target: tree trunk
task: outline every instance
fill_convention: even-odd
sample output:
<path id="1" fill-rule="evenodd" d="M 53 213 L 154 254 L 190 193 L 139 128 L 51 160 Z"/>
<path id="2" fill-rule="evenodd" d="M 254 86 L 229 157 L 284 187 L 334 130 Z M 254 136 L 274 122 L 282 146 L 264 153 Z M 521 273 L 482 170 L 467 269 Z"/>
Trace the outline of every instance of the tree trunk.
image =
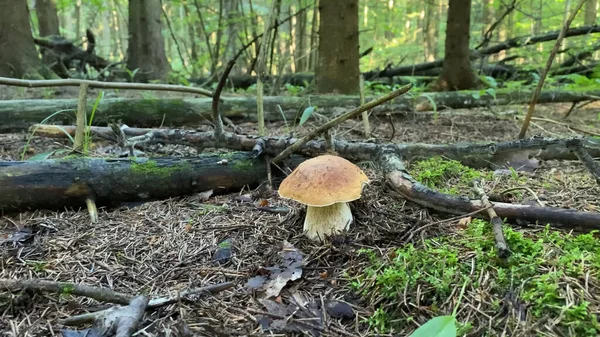
<path id="1" fill-rule="evenodd" d="M 494 1 L 492 0 L 484 0 L 483 3 L 483 8 L 482 21 L 481 23 L 483 24 L 482 29 L 482 35 L 486 35 L 485 34 L 494 22 L 494 16 L 495 18 L 494 9 Z"/>
<path id="2" fill-rule="evenodd" d="M 39 36 L 43 37 L 51 35 L 60 35 L 59 30 L 59 23 L 56 5 L 55 0 L 36 0 L 35 7 L 38 20 L 39 30 Z"/>
<path id="3" fill-rule="evenodd" d="M 597 0 L 587 0 L 585 4 L 585 9 L 584 24 L 587 25 L 592 25 L 596 24 L 597 8 Z"/>
<path id="4" fill-rule="evenodd" d="M 214 194 L 240 190 L 246 186 L 256 187 L 268 176 L 264 158 L 255 158 L 251 152 L 230 152 L 223 154 L 201 154 L 197 158 L 115 159 L 85 158 L 48 160 L 42 161 L 0 162 L 0 183 L 3 187 L 0 196 L 0 212 L 13 212 L 31 209 L 64 209 L 64 207 L 85 207 L 85 200 L 90 198 L 99 206 L 105 205 L 114 206 L 122 202 L 147 201 L 192 194 L 212 190 Z M 293 156 L 292 166 L 299 164 L 304 157 Z M 278 177 L 280 171 L 273 167 L 274 174 Z"/>
<path id="5" fill-rule="evenodd" d="M 127 68 L 131 71 L 139 69 L 135 76 L 135 80 L 146 82 L 150 80 L 166 80 L 170 67 L 165 53 L 164 40 L 162 33 L 162 29 L 161 18 L 162 12 L 159 0 L 129 0 L 129 38 Z"/>
<path id="6" fill-rule="evenodd" d="M 166 127 L 198 126 L 212 120 L 212 98 L 178 99 L 147 99 L 105 98 L 98 105 L 94 121 L 98 125 L 119 119 L 127 125 L 141 127 L 156 127 L 162 124 Z M 528 103 L 531 97 L 531 91 L 496 92 L 496 98 L 486 94 L 477 99 L 469 92 L 453 92 L 431 93 L 426 96 L 410 97 L 403 96 L 373 109 L 373 114 L 395 113 L 405 114 L 409 111 L 430 111 L 434 110 L 429 99 L 433 100 L 439 109 L 445 107 L 453 109 L 483 107 L 493 105 L 520 104 Z M 26 129 L 32 124 L 38 123 L 51 114 L 60 110 L 75 110 L 77 106 L 77 99 L 53 99 L 49 100 L 0 100 L 0 132 L 9 132 Z M 283 114 L 288 122 L 292 123 L 300 117 L 298 111 L 306 107 L 307 103 L 305 97 L 289 96 L 265 96 L 264 101 L 265 117 L 267 121 L 283 121 Z M 219 106 L 222 116 L 227 117 L 235 122 L 256 121 L 256 99 L 252 97 L 222 97 L 223 102 Z M 353 109 L 361 104 L 358 96 L 332 95 L 311 95 L 311 104 L 319 107 L 321 114 L 327 116 L 340 109 Z M 600 90 L 585 92 L 553 91 L 542 91 L 538 103 L 582 102 L 600 96 Z M 58 124 L 73 124 L 73 114 L 57 114 L 50 122 Z M 88 114 L 92 109 L 93 101 L 88 104 Z M 376 97 L 366 97 L 367 102 Z"/>
<path id="7" fill-rule="evenodd" d="M 433 1 L 431 2 L 427 2 L 424 4 L 425 8 L 425 21 L 424 25 L 425 37 L 425 62 L 431 62 L 435 60 L 437 53 L 437 43 L 438 35 L 437 37 L 438 25 L 438 5 Z M 441 0 L 437 0 L 437 2 L 441 2 Z"/>
<path id="8" fill-rule="evenodd" d="M 471 0 L 450 0 L 449 4 L 446 33 L 445 46 L 445 53 L 442 73 L 437 83 L 438 89 L 445 91 L 463 90 L 476 88 L 480 82 L 471 68 L 469 43 L 470 37 L 470 24 Z"/>
<path id="9" fill-rule="evenodd" d="M 318 42 L 318 26 L 319 28 L 318 19 L 318 0 L 314 0 L 311 24 L 310 49 L 309 71 L 314 72 L 316 67 L 317 58 Z"/>
<path id="10" fill-rule="evenodd" d="M 0 2 L 0 76 L 7 77 L 34 79 L 53 78 L 58 77 L 42 64 L 34 44 L 29 17 L 29 12 L 26 1 L 16 0 L 4 0 Z"/>
<path id="11" fill-rule="evenodd" d="M 307 63 L 308 59 L 306 54 L 306 31 L 307 11 L 303 11 L 300 15 L 296 16 L 296 25 L 295 29 L 296 37 L 296 47 L 295 51 L 296 55 L 295 57 L 296 65 L 296 72 L 302 72 L 307 70 Z M 299 10 L 305 7 L 304 1 L 298 0 L 298 10 Z"/>
<path id="12" fill-rule="evenodd" d="M 319 7 L 320 20 L 319 33 L 319 46 L 318 51 L 319 55 L 316 80 L 318 93 L 356 94 L 359 90 L 359 78 L 360 74 L 359 63 L 358 0 L 330 0 L 320 2 Z"/>

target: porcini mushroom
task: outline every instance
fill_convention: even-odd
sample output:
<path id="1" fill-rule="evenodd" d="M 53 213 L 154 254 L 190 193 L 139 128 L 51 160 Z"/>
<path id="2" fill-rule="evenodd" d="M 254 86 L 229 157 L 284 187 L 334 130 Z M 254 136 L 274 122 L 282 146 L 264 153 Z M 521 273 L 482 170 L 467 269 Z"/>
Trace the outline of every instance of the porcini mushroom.
<path id="1" fill-rule="evenodd" d="M 349 203 L 360 198 L 364 184 L 368 183 L 369 179 L 360 168 L 344 158 L 333 155 L 321 155 L 301 163 L 289 176 L 284 179 L 279 188 L 279 195 L 283 198 L 291 199 L 308 206 L 304 223 L 305 235 L 312 240 L 317 241 L 349 229 L 353 219 Z"/>

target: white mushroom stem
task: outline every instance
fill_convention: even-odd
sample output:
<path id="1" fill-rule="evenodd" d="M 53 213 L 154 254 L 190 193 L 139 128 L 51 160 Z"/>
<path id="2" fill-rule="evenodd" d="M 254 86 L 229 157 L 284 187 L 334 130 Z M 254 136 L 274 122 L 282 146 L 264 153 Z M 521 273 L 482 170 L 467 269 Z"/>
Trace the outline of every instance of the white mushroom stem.
<path id="1" fill-rule="evenodd" d="M 314 241 L 323 241 L 328 236 L 334 235 L 349 229 L 351 223 L 353 218 L 349 204 L 346 202 L 342 202 L 323 207 L 308 206 L 304 225 L 305 236 Z"/>

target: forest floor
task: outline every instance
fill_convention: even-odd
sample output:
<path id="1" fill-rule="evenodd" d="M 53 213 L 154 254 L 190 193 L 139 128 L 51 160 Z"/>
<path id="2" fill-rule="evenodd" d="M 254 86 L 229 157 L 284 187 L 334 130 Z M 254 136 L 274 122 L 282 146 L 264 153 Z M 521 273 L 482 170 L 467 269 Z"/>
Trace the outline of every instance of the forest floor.
<path id="1" fill-rule="evenodd" d="M 260 190 L 203 198 L 197 195 L 100 210 L 99 223 L 91 224 L 86 210 L 34 211 L 0 218 L 0 278 L 39 278 L 106 287 L 129 294 L 162 297 L 191 288 L 228 281 L 236 282 L 235 287 L 211 296 L 193 297 L 147 313 L 138 336 L 286 336 L 301 335 L 342 336 L 404 336 L 432 317 L 451 313 L 456 308 L 460 331 L 470 336 L 596 336 L 600 331 L 596 318 L 600 310 L 600 245 L 593 235 L 585 235 L 524 223 L 506 225 L 506 237 L 514 255 L 506 263 L 495 258 L 491 231 L 483 221 L 472 219 L 447 220 L 449 215 L 432 211 L 397 197 L 385 187 L 384 180 L 371 162 L 359 163 L 371 180 L 362 198 L 352 204 L 356 220 L 345 237 L 319 246 L 302 237 L 303 208 L 298 204 Z M 409 171 L 438 189 L 472 196 L 465 178 L 478 174 L 489 178 L 484 189 L 491 194 L 514 188 L 520 189 L 505 194 L 510 201 L 523 203 L 540 202 L 550 206 L 597 212 L 600 207 L 600 188 L 578 161 L 542 161 L 534 170 L 506 173 L 470 169 L 453 162 L 409 162 Z M 392 121 L 381 117 L 372 119 L 375 138 L 397 142 L 447 143 L 514 139 L 522 122 L 511 117 L 491 118 L 455 116 L 445 111 L 434 121 L 429 117 L 397 116 Z M 0 293 L 0 336 L 59 336 L 63 328 L 56 320 L 107 306 L 85 297 L 47 293 L 20 295 Z M 289 283 L 279 295 L 266 302 L 263 294 L 247 289 L 248 280 L 281 263 L 283 243 L 288 242 L 303 255 L 302 277 Z M 19 160 L 29 134 L 0 134 L 0 160 Z M 600 130 L 599 105 L 589 105 L 573 114 L 568 123 L 582 128 Z M 548 136 L 570 136 L 579 134 L 562 125 L 535 120 L 530 133 Z M 27 156 L 70 145 L 65 141 L 33 137 Z M 148 155 L 194 155 L 197 151 L 183 146 L 148 146 Z M 361 139 L 360 121 L 347 121 L 335 129 L 336 138 Z M 570 105 L 540 105 L 537 116 L 560 121 Z M 229 260 L 219 264 L 212 259 L 228 238 L 233 250 Z M 285 135 L 285 124 L 279 122 L 266 125 L 271 135 Z M 19 228 L 29 232 L 28 240 L 4 240 Z M 238 125 L 241 133 L 256 134 L 254 123 Z M 496 112 L 523 111 L 521 107 L 494 107 Z M 284 213 L 264 212 L 258 207 L 268 205 Z M 315 120 L 298 132 L 305 132 Z"/>

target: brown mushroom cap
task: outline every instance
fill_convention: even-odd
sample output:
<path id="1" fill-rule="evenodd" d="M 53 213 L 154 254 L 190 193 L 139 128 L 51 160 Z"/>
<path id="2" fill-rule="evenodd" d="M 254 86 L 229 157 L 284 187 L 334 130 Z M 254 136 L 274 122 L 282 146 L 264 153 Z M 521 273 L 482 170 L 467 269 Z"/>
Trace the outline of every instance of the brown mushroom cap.
<path id="1" fill-rule="evenodd" d="M 325 207 L 340 202 L 349 202 L 360 198 L 362 190 L 364 184 L 369 182 L 368 178 L 361 169 L 349 161 L 341 157 L 332 155 L 322 155 L 303 162 L 280 184 L 279 191 L 279 195 L 284 198 L 289 198 L 309 206 Z"/>

